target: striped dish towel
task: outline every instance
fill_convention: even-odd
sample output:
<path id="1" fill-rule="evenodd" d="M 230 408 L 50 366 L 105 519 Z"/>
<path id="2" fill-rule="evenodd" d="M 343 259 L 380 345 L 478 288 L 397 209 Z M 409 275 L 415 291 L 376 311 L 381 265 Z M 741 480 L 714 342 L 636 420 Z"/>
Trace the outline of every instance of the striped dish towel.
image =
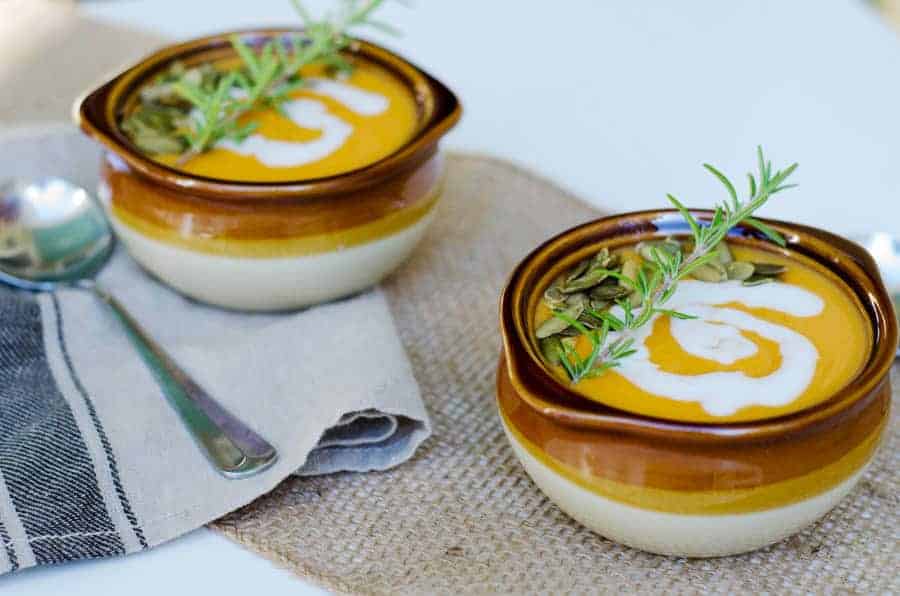
<path id="1" fill-rule="evenodd" d="M 386 469 L 406 460 L 430 432 L 428 419 L 384 296 L 378 290 L 295 314 L 240 314 L 203 306 L 172 292 L 143 273 L 124 252 L 118 252 L 101 275 L 100 280 L 200 384 L 228 408 L 264 436 L 279 450 L 280 458 L 273 467 L 252 479 L 228 480 L 217 474 L 197 448 L 106 306 L 84 291 L 71 290 L 39 295 L 0 288 L 0 572 L 81 559 L 114 556 L 145 549 L 189 531 L 247 503 L 272 489 L 287 475 Z M 0 177 L 57 173 L 94 188 L 99 152 L 74 131 L 67 129 L 0 138 Z"/>

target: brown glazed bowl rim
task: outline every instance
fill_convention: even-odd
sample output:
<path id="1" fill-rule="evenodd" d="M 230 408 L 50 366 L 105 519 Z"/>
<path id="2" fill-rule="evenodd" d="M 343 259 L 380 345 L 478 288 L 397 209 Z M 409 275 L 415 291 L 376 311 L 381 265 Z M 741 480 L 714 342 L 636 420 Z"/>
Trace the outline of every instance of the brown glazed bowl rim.
<path id="1" fill-rule="evenodd" d="M 531 299 L 554 264 L 592 246 L 611 241 L 627 244 L 653 236 L 690 233 L 686 223 L 674 209 L 630 212 L 597 219 L 567 230 L 548 240 L 529 253 L 511 273 L 500 300 L 500 325 L 507 368 L 513 388 L 525 404 L 552 421 L 579 428 L 636 434 L 663 440 L 721 442 L 766 440 L 795 433 L 815 432 L 833 427 L 865 406 L 889 376 L 898 341 L 897 323 L 891 300 L 872 257 L 861 247 L 835 234 L 808 226 L 775 220 L 762 220 L 784 235 L 788 243 L 786 251 L 772 244 L 753 228 L 739 226 L 729 234 L 729 241 L 779 251 L 789 257 L 792 253 L 805 256 L 838 275 L 858 298 L 872 327 L 872 348 L 868 359 L 857 376 L 831 398 L 802 410 L 777 417 L 741 422 L 719 423 L 678 421 L 642 415 L 591 401 L 577 393 L 546 368 L 540 358 L 536 344 L 528 335 Z M 712 211 L 691 209 L 694 215 L 707 222 Z"/>
<path id="2" fill-rule="evenodd" d="M 293 181 L 265 182 L 245 182 L 194 175 L 156 162 L 142 153 L 131 143 L 118 126 L 119 111 L 137 87 L 159 72 L 174 60 L 182 60 L 211 51 L 228 52 L 230 35 L 239 35 L 254 44 L 273 37 L 302 32 L 301 27 L 241 29 L 207 36 L 163 47 L 77 100 L 73 108 L 73 117 L 82 130 L 126 162 L 136 173 L 166 187 L 220 200 L 240 200 L 319 197 L 365 188 L 416 166 L 434 153 L 439 139 L 454 126 L 461 117 L 462 107 L 456 95 L 439 81 L 420 68 L 391 51 L 365 40 L 355 40 L 347 53 L 375 63 L 389 70 L 409 87 L 424 116 L 412 138 L 388 156 L 359 168 L 325 177 Z"/>

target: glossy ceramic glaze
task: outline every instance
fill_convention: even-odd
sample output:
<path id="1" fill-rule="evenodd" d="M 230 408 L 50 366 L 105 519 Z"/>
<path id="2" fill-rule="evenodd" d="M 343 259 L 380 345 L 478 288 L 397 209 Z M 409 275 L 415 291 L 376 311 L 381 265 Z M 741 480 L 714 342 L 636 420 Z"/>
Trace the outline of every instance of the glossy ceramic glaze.
<path id="1" fill-rule="evenodd" d="M 83 130 L 105 146 L 100 195 L 119 236 L 137 261 L 171 286 L 195 298 L 225 307 L 255 310 L 274 310 L 301 307 L 348 295 L 373 285 L 398 266 L 415 248 L 430 220 L 443 183 L 443 161 L 437 147 L 440 139 L 458 120 L 462 111 L 456 98 L 445 86 L 402 58 L 373 44 L 359 42 L 350 50 L 354 58 L 376 64 L 406 84 L 416 101 L 419 119 L 412 137 L 395 152 L 364 167 L 328 177 L 282 182 L 243 182 L 199 176 L 175 169 L 147 157 L 133 146 L 117 125 L 137 89 L 177 59 L 189 65 L 230 56 L 227 33 L 164 48 L 89 94 L 76 107 L 76 117 Z M 256 45 L 291 30 L 240 31 L 245 40 Z"/>
<path id="2" fill-rule="evenodd" d="M 565 511 L 590 528 L 610 538 L 644 550 L 684 556 L 719 556 L 755 549 L 790 535 L 824 514 L 852 489 L 879 443 L 890 405 L 890 368 L 897 342 L 897 325 L 889 299 L 870 256 L 859 247 L 827 232 L 795 224 L 768 222 L 788 238 L 788 250 L 774 248 L 747 230 L 735 230 L 728 242 L 775 250 L 788 258 L 809 259 L 845 281 L 871 326 L 873 346 L 856 378 L 825 401 L 787 415 L 741 423 L 683 422 L 636 414 L 585 399 L 543 365 L 533 338 L 533 313 L 540 291 L 551 277 L 598 246 L 623 247 L 651 237 L 688 232 L 679 216 L 669 210 L 623 214 L 592 222 L 564 233 L 536 249 L 514 270 L 501 301 L 501 323 L 504 345 L 497 381 L 498 404 L 504 427 L 518 457 L 539 487 Z"/>

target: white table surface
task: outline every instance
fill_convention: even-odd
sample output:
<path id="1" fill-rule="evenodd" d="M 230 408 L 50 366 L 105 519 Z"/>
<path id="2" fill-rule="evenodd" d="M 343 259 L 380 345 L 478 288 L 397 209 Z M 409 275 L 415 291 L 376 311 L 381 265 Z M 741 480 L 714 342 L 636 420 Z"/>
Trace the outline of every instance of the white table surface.
<path id="1" fill-rule="evenodd" d="M 752 165 L 754 146 L 763 142 L 774 162 L 800 161 L 799 188 L 778 197 L 764 213 L 852 234 L 877 228 L 900 235 L 900 38 L 859 0 L 722 2 L 715 0 L 600 2 L 595 0 L 548 2 L 513 0 L 419 0 L 413 9 L 391 4 L 386 14 L 407 32 L 400 40 L 370 35 L 410 57 L 451 86 L 464 101 L 465 117 L 445 145 L 500 156 L 523 164 L 610 211 L 657 207 L 671 191 L 690 205 L 708 206 L 723 196 L 718 186 L 699 166 L 710 160 L 737 179 Z M 156 549 L 130 557 L 31 570 L 0 580 L 0 593 L 21 596 L 195 594 L 314 594 L 320 591 L 210 531 L 203 529 Z M 288 0 L 221 1 L 133 0 L 84 3 L 81 10 L 99 20 L 142 26 L 180 39 L 236 27 L 295 22 Z"/>

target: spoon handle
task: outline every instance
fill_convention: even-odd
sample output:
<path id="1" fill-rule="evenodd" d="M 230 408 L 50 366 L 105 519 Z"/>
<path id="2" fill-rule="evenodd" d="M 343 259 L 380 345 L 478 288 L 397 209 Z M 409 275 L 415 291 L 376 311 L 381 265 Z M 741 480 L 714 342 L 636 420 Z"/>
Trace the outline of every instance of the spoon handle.
<path id="1" fill-rule="evenodd" d="M 149 335 L 114 297 L 100 287 L 92 284 L 89 288 L 109 306 L 126 331 L 129 338 L 154 376 L 165 395 L 211 463 L 226 477 L 235 479 L 251 476 L 271 466 L 277 460 L 277 453 L 274 447 L 226 410 L 189 376 Z"/>

